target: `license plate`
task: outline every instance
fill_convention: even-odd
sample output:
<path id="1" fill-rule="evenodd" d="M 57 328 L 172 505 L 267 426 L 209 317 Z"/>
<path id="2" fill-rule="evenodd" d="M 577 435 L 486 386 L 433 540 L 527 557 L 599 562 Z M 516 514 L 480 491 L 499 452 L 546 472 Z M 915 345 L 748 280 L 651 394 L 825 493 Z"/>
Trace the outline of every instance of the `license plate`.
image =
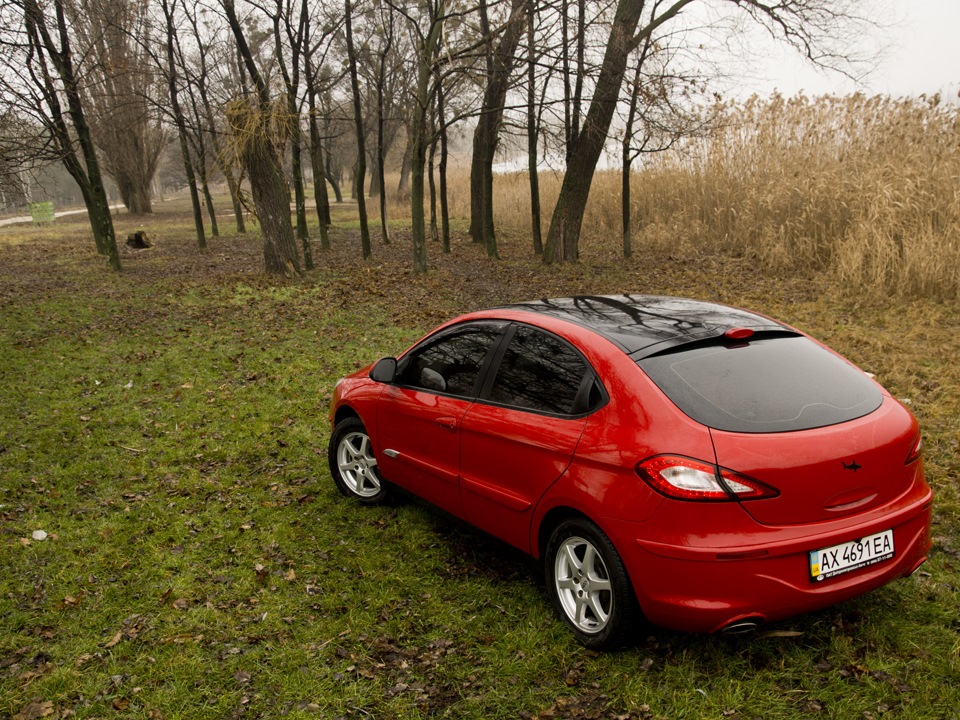
<path id="1" fill-rule="evenodd" d="M 811 581 L 821 581 L 848 572 L 884 561 L 895 556 L 893 530 L 888 530 L 859 539 L 809 552 L 809 564 Z"/>

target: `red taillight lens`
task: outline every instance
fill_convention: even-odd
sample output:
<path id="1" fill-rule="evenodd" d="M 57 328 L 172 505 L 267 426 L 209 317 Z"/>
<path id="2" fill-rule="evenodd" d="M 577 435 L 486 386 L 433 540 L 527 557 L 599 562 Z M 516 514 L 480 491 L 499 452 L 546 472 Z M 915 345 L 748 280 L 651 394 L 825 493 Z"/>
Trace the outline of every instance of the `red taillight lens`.
<path id="1" fill-rule="evenodd" d="M 779 495 L 778 490 L 731 470 L 698 460 L 675 455 L 663 455 L 649 458 L 637 464 L 636 473 L 662 495 L 676 499 L 698 501 L 723 501 L 771 498 Z"/>
<path id="2" fill-rule="evenodd" d="M 922 436 L 918 435 L 912 447 L 910 452 L 905 460 L 905 464 L 909 464 L 919 459 L 922 454 Z"/>

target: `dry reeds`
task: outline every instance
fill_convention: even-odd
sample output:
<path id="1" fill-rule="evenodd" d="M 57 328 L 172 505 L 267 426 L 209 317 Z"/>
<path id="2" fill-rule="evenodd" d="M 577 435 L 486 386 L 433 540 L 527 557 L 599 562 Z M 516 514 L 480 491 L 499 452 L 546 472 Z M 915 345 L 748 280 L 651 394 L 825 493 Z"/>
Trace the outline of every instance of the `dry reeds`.
<path id="1" fill-rule="evenodd" d="M 940 102 L 940 97 L 897 99 L 857 95 L 845 97 L 754 99 L 715 107 L 717 129 L 709 138 L 689 142 L 683 150 L 649 158 L 634 176 L 632 212 L 637 253 L 646 246 L 677 253 L 687 247 L 746 256 L 767 270 L 831 272 L 852 294 L 867 291 L 948 299 L 960 299 L 960 114 L 957 107 Z M 619 172 L 597 173 L 584 226 L 583 248 L 620 237 Z M 495 190 L 498 224 L 518 232 L 530 232 L 526 175 L 497 177 Z M 547 173 L 541 179 L 546 224 L 560 184 Z"/>

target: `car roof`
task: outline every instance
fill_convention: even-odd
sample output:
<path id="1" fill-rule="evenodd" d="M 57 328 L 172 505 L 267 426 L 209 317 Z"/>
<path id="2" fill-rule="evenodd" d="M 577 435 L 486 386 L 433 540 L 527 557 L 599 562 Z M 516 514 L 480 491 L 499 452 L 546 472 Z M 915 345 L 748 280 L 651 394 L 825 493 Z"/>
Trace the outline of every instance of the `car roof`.
<path id="1" fill-rule="evenodd" d="M 626 353 L 638 360 L 668 349 L 694 342 L 720 337 L 733 328 L 744 328 L 758 332 L 796 332 L 791 328 L 763 315 L 716 303 L 676 297 L 626 294 L 603 296 L 580 296 L 522 302 L 504 306 L 500 309 L 531 312 L 570 322 L 589 329 L 614 343 Z"/>

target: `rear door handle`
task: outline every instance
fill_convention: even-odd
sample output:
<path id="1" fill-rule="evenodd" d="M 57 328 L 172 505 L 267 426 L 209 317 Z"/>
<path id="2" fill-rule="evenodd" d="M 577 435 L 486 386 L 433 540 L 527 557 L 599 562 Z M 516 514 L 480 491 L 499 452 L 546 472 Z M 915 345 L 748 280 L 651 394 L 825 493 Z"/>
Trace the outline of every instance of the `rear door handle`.
<path id="1" fill-rule="evenodd" d="M 436 423 L 442 427 L 452 432 L 455 432 L 457 428 L 457 419 L 454 417 L 445 416 L 436 418 Z"/>

